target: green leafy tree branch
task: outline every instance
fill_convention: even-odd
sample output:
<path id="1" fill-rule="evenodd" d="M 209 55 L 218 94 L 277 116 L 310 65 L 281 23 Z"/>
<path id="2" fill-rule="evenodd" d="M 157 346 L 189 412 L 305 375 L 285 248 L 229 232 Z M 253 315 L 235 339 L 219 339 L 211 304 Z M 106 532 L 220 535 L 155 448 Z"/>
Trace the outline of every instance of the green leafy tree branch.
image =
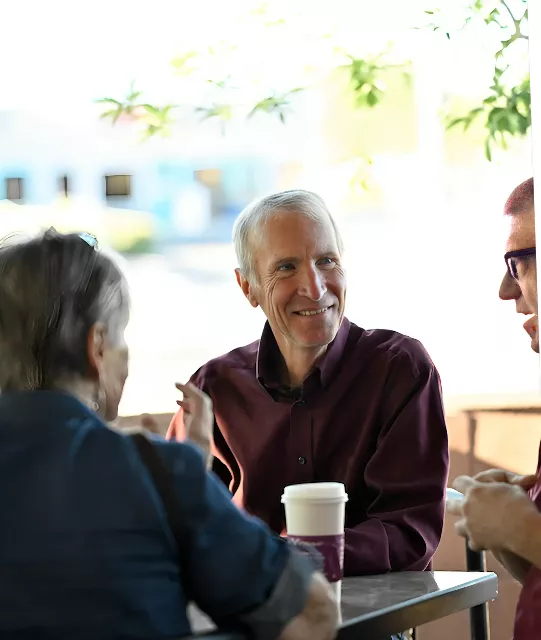
<path id="1" fill-rule="evenodd" d="M 494 69 L 492 83 L 488 89 L 488 93 L 478 106 L 457 117 L 447 117 L 446 122 L 448 129 L 461 125 L 465 131 L 476 121 L 481 120 L 486 131 L 485 144 L 485 155 L 490 162 L 492 158 L 494 145 L 506 150 L 510 138 L 523 137 L 527 134 L 531 126 L 531 100 L 529 71 L 525 69 L 522 79 L 511 83 L 508 79 L 510 71 L 516 71 L 507 60 L 511 50 L 520 40 L 528 41 L 528 12 L 526 0 L 518 0 L 512 8 L 510 2 L 505 0 L 475 0 L 468 8 L 468 13 L 459 29 L 461 30 L 476 22 L 483 21 L 487 29 L 498 29 L 496 48 L 494 54 Z M 443 31 L 448 39 L 451 39 L 451 31 L 445 28 L 442 12 L 434 10 L 424 12 L 433 20 L 428 26 L 435 31 Z"/>
<path id="2" fill-rule="evenodd" d="M 200 50 L 186 50 L 172 60 L 171 69 L 178 94 L 185 98 L 177 104 L 152 104 L 132 83 L 126 96 L 102 98 L 97 101 L 104 108 L 101 117 L 115 125 L 121 122 L 139 123 L 145 139 L 169 134 L 175 122 L 193 117 L 200 121 L 213 120 L 219 122 L 224 133 L 229 122 L 237 118 L 269 117 L 286 124 L 298 95 L 321 79 L 323 74 L 331 74 L 338 70 L 347 75 L 356 106 L 361 109 L 372 109 L 380 105 L 386 94 L 386 79 L 401 66 L 407 76 L 408 66 L 388 64 L 386 51 L 373 56 L 356 55 L 333 45 L 333 34 L 321 32 L 310 37 L 303 46 L 297 46 L 296 51 L 302 50 L 308 67 L 317 68 L 319 73 L 300 73 L 285 86 L 265 86 L 266 77 L 256 91 L 251 91 L 253 82 L 242 75 L 234 64 L 235 60 L 250 57 L 253 52 L 240 50 L 238 45 L 227 42 L 209 43 Z M 506 148 L 510 139 L 527 135 L 531 126 L 530 80 L 528 68 L 522 71 L 511 55 L 520 42 L 528 41 L 528 13 L 526 0 L 472 0 L 457 24 L 449 27 L 447 11 L 438 8 L 428 9 L 423 13 L 430 20 L 423 28 L 443 33 L 450 41 L 456 32 L 476 27 L 483 38 L 494 42 L 494 65 L 492 82 L 478 104 L 466 112 L 446 116 L 445 123 L 448 128 L 461 127 L 466 130 L 475 122 L 481 122 L 486 133 L 484 154 L 491 161 L 494 147 Z M 289 19 L 277 13 L 271 15 L 272 4 L 264 3 L 250 12 L 250 19 L 259 21 L 259 26 L 277 42 L 281 39 L 280 29 L 287 28 Z M 320 46 L 327 47 L 323 65 L 315 62 Z M 222 72 L 223 67 L 233 69 L 224 79 Z M 292 65 L 302 66 L 292 54 Z"/>
<path id="3" fill-rule="evenodd" d="M 295 41 L 291 57 L 292 65 L 299 72 L 279 87 L 272 85 L 273 80 L 262 77 L 256 91 L 251 90 L 256 84 L 244 75 L 235 60 L 249 57 L 254 53 L 228 42 L 211 43 L 197 51 L 185 51 L 171 61 L 172 79 L 178 94 L 186 98 L 177 105 L 151 104 L 132 84 L 126 96 L 102 98 L 97 102 L 105 107 L 101 117 L 115 125 L 122 122 L 135 122 L 142 126 L 144 138 L 170 134 L 172 122 L 195 116 L 198 121 L 217 120 L 225 133 L 227 123 L 236 118 L 270 117 L 284 124 L 293 110 L 296 96 L 338 70 L 347 74 L 356 105 L 360 108 L 372 108 L 380 104 L 386 93 L 386 76 L 398 66 L 407 74 L 407 65 L 387 64 L 388 50 L 371 57 L 354 55 L 335 45 L 331 35 L 322 31 L 305 38 L 302 46 Z M 280 16 L 269 16 L 270 5 L 263 4 L 250 15 L 275 41 L 280 41 L 278 30 L 288 28 L 287 20 Z M 233 69 L 226 78 L 220 78 L 219 72 L 224 67 Z M 326 52 L 323 65 L 315 62 L 322 49 Z M 298 50 L 303 52 L 299 61 Z"/>

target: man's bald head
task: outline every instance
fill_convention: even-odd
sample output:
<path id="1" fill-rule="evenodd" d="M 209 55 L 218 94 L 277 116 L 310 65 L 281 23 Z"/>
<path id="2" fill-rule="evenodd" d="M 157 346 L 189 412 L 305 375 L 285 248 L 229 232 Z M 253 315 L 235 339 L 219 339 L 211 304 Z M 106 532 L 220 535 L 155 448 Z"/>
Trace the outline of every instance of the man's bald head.
<path id="1" fill-rule="evenodd" d="M 533 177 L 528 179 L 515 188 L 509 197 L 505 205 L 504 210 L 504 215 L 515 215 L 532 212 L 534 209 L 534 180 Z"/>

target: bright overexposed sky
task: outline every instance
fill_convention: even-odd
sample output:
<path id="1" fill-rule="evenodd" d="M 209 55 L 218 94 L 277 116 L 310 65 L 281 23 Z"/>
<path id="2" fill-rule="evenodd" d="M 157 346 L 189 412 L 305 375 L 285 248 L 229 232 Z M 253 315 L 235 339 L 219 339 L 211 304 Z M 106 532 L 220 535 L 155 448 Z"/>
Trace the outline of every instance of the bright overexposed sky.
<path id="1" fill-rule="evenodd" d="M 460 23 L 464 1 L 398 0 L 380 2 L 361 0 L 336 0 L 332 3 L 309 0 L 273 0 L 266 2 L 255 0 L 211 0 L 196 2 L 185 0 L 155 0 L 145 3 L 122 0 L 98 0 L 83 4 L 69 0 L 19 0 L 3 3 L 0 39 L 0 109 L 55 106 L 82 104 L 106 95 L 123 96 L 133 78 L 148 92 L 149 99 L 175 100 L 181 92 L 168 65 L 174 55 L 210 44 L 227 47 L 228 54 L 214 59 L 212 68 L 203 71 L 216 76 L 225 75 L 241 66 L 248 85 L 293 85 L 306 63 L 317 69 L 329 64 L 329 43 L 307 46 L 312 34 L 329 32 L 336 44 L 359 56 L 384 48 L 387 42 L 394 41 L 399 54 L 406 54 L 420 45 L 426 48 L 426 32 L 412 30 L 417 25 L 422 26 L 428 21 L 423 9 L 446 6 L 446 21 L 453 27 Z M 461 53 L 447 71 L 466 82 L 486 76 L 487 62 L 479 54 L 479 38 L 472 31 L 456 37 Z M 267 29 L 262 26 L 261 15 L 269 22 L 287 17 L 287 29 Z M 434 37 L 433 46 L 447 47 L 442 38 Z M 446 62 L 439 56 L 440 74 Z"/>

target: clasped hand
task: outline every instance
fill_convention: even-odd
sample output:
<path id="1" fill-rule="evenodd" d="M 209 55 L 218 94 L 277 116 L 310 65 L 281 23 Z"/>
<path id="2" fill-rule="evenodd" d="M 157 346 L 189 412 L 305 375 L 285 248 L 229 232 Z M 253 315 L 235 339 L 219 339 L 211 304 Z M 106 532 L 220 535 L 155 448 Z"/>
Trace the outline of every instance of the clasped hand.
<path id="1" fill-rule="evenodd" d="M 533 487 L 536 481 L 536 475 L 525 476 L 498 469 L 492 469 L 472 477 L 460 475 L 453 484 L 454 488 L 464 494 L 464 500 L 448 500 L 447 505 L 447 512 L 459 517 L 454 527 L 458 534 L 468 539 L 468 544 L 472 550 L 505 550 L 510 548 L 512 540 L 522 520 L 537 509 L 526 492 Z"/>

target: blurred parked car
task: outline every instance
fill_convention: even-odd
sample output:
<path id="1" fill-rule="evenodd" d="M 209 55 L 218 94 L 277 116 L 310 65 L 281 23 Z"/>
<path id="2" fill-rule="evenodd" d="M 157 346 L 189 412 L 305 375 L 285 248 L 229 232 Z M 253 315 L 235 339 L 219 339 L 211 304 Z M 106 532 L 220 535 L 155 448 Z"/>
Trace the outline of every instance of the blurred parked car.
<path id="1" fill-rule="evenodd" d="M 145 253 L 151 250 L 155 239 L 156 227 L 153 215 L 147 212 L 111 207 L 98 202 L 88 202 L 74 198 L 63 198 L 48 205 L 18 204 L 8 200 L 0 200 L 0 238 L 17 232 L 30 233 L 53 226 L 61 233 L 84 231 L 96 236 L 102 245 L 106 245 L 121 253 Z"/>

